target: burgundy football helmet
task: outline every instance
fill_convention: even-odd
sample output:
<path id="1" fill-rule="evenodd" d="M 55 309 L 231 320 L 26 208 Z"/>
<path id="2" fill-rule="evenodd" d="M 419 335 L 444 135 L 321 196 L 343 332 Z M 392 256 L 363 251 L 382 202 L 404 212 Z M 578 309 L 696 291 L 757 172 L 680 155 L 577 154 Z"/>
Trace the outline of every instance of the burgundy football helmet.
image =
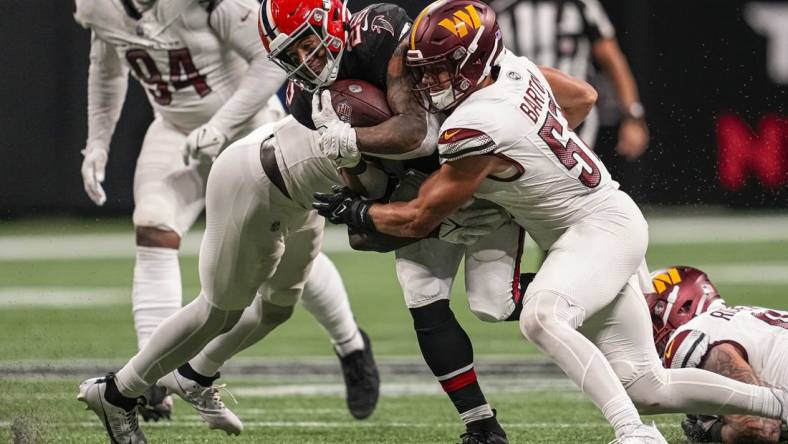
<path id="1" fill-rule="evenodd" d="M 675 266 L 653 272 L 651 276 L 656 293 L 647 294 L 646 297 L 652 319 L 654 339 L 658 352 L 662 354 L 672 333 L 678 328 L 702 313 L 723 305 L 724 301 L 720 296 L 718 291 L 703 271 L 687 266 Z"/>
<path id="2" fill-rule="evenodd" d="M 498 64 L 504 51 L 501 35 L 494 11 L 485 3 L 475 0 L 439 0 L 426 7 L 415 20 L 410 33 L 409 48 L 406 59 L 406 65 L 414 81 L 414 92 L 419 102 L 431 112 L 440 112 L 454 107 L 479 87 L 480 83 L 490 74 L 492 67 Z M 444 73 L 444 77 L 437 81 L 438 73 Z"/>
<path id="3" fill-rule="evenodd" d="M 271 60 L 284 69 L 290 77 L 301 81 L 306 89 L 312 91 L 320 87 L 331 84 L 337 77 L 342 56 L 346 46 L 351 15 L 342 0 L 263 0 L 258 15 L 258 31 Z M 309 35 L 316 36 L 318 43 L 303 61 L 294 59 L 286 50 Z M 326 58 L 324 67 L 318 73 L 312 68 L 315 58 L 324 54 Z"/>

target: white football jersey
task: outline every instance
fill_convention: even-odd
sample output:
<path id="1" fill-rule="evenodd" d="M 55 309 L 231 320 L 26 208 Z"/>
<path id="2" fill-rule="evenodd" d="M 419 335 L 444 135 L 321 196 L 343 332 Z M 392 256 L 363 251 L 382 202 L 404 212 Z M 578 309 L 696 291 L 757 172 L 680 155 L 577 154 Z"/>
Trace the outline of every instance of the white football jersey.
<path id="1" fill-rule="evenodd" d="M 214 3 L 204 0 L 159 0 L 138 19 L 134 19 L 122 0 L 110 0 L 99 2 L 92 0 L 76 0 L 75 20 L 83 26 L 92 30 L 97 37 L 111 45 L 145 90 L 152 107 L 168 121 L 183 131 L 189 131 L 208 121 L 233 93 L 238 87 L 248 65 L 246 60 L 221 40 L 209 24 L 209 11 Z M 249 14 L 245 21 L 254 26 L 256 2 L 249 0 Z M 253 39 L 257 33 L 250 33 Z"/>
<path id="2" fill-rule="evenodd" d="M 438 144 L 441 163 L 469 156 L 492 153 L 513 163 L 510 171 L 499 177 L 487 177 L 474 195 L 495 202 L 509 211 L 518 223 L 525 228 L 542 249 L 547 249 L 565 229 L 586 215 L 618 188 L 618 183 L 612 180 L 606 168 L 596 156 L 570 128 L 555 100 L 549 85 L 537 66 L 526 58 L 507 52 L 503 57 L 497 79 L 494 83 L 473 93 L 457 107 L 442 125 Z"/>
<path id="3" fill-rule="evenodd" d="M 676 330 L 671 337 L 666 348 L 664 359 L 665 366 L 669 368 L 696 367 L 701 366 L 709 350 L 718 344 L 727 343 L 737 347 L 760 378 L 769 385 L 788 389 L 788 312 L 758 307 L 728 307 L 724 306 L 700 315 Z"/>
<path id="4" fill-rule="evenodd" d="M 313 196 L 314 192 L 329 192 L 332 185 L 342 183 L 335 164 L 323 155 L 318 145 L 319 139 L 318 133 L 302 125 L 291 115 L 279 121 L 264 125 L 233 144 L 228 149 L 236 145 L 246 145 L 251 144 L 258 147 L 266 140 L 272 138 L 276 149 L 275 153 L 277 162 L 287 189 L 293 200 L 306 209 L 312 209 Z"/>

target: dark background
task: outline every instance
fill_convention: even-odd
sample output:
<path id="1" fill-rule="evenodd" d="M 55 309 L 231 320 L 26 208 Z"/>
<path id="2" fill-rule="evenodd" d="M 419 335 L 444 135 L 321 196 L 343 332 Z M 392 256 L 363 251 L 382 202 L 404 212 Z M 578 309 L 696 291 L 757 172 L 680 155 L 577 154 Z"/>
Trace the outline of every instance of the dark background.
<path id="1" fill-rule="evenodd" d="M 602 0 L 617 29 L 618 39 L 633 68 L 647 113 L 652 139 L 648 153 L 636 163 L 624 162 L 612 155 L 616 128 L 604 128 L 596 148 L 626 190 L 631 192 L 639 202 L 661 204 L 721 204 L 738 207 L 788 206 L 788 125 L 785 121 L 786 85 L 777 85 L 767 75 L 766 38 L 754 31 L 743 19 L 742 6 L 752 2 L 708 0 L 679 1 L 641 0 Z M 86 92 L 89 34 L 73 21 L 71 1 L 27 0 L 0 0 L 0 199 L 0 218 L 57 213 L 96 214 L 129 213 L 132 206 L 131 186 L 136 155 L 152 114 L 142 91 L 133 80 L 113 141 L 105 186 L 109 199 L 103 208 L 96 208 L 84 194 L 79 170 L 86 131 Z M 776 142 L 768 146 L 778 151 L 777 160 L 766 165 L 777 180 L 765 187 L 756 174 L 749 174 L 745 185 L 734 190 L 722 185 L 717 175 L 718 155 L 717 118 L 723 113 L 727 113 L 754 127 L 768 114 L 778 119 Z M 732 161 L 758 155 L 757 144 L 749 140 Z M 414 18 L 426 1 L 400 2 Z M 350 0 L 351 11 L 370 2 Z"/>

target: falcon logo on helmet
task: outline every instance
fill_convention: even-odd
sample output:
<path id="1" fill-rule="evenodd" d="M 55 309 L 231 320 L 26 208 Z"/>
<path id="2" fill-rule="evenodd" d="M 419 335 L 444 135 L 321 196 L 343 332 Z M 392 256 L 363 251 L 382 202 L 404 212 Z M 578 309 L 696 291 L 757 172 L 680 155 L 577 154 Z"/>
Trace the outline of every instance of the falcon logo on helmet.
<path id="1" fill-rule="evenodd" d="M 419 102 L 429 111 L 434 113 L 453 108 L 479 87 L 481 82 L 490 75 L 492 68 L 499 63 L 504 51 L 501 35 L 494 11 L 485 3 L 475 0 L 439 0 L 426 7 L 415 20 L 410 33 L 409 48 L 406 58 L 406 65 L 414 82 L 413 91 Z"/>
<path id="2" fill-rule="evenodd" d="M 703 271 L 688 266 L 676 266 L 657 271 L 651 274 L 652 281 L 657 292 L 646 295 L 652 319 L 654 339 L 658 352 L 663 353 L 671 336 L 676 329 L 703 313 L 724 305 L 725 303 L 714 286 Z"/>
<path id="3" fill-rule="evenodd" d="M 305 89 L 312 91 L 318 88 L 329 85 L 336 80 L 347 40 L 350 19 L 351 15 L 346 8 L 346 3 L 339 0 L 263 0 L 258 15 L 258 30 L 263 44 L 268 52 L 268 57 L 287 72 L 289 78 L 301 81 Z M 309 46 L 309 53 L 303 58 L 292 55 L 292 49 L 309 36 L 313 37 L 314 44 Z"/>

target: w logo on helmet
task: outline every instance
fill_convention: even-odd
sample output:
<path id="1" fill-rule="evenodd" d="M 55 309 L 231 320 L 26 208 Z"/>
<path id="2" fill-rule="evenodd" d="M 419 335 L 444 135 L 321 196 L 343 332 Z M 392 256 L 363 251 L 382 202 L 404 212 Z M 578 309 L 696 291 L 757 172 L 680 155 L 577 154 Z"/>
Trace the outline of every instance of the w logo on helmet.
<path id="1" fill-rule="evenodd" d="M 652 282 L 658 294 L 661 294 L 670 286 L 679 284 L 682 280 L 679 271 L 675 268 L 671 268 L 669 269 L 658 273 L 652 278 Z"/>
<path id="2" fill-rule="evenodd" d="M 481 24 L 480 19 L 476 10 L 472 5 L 467 5 L 465 8 L 458 10 L 453 13 L 453 17 L 441 20 L 438 24 L 451 32 L 457 37 L 462 38 L 466 36 L 470 29 L 478 29 Z"/>

